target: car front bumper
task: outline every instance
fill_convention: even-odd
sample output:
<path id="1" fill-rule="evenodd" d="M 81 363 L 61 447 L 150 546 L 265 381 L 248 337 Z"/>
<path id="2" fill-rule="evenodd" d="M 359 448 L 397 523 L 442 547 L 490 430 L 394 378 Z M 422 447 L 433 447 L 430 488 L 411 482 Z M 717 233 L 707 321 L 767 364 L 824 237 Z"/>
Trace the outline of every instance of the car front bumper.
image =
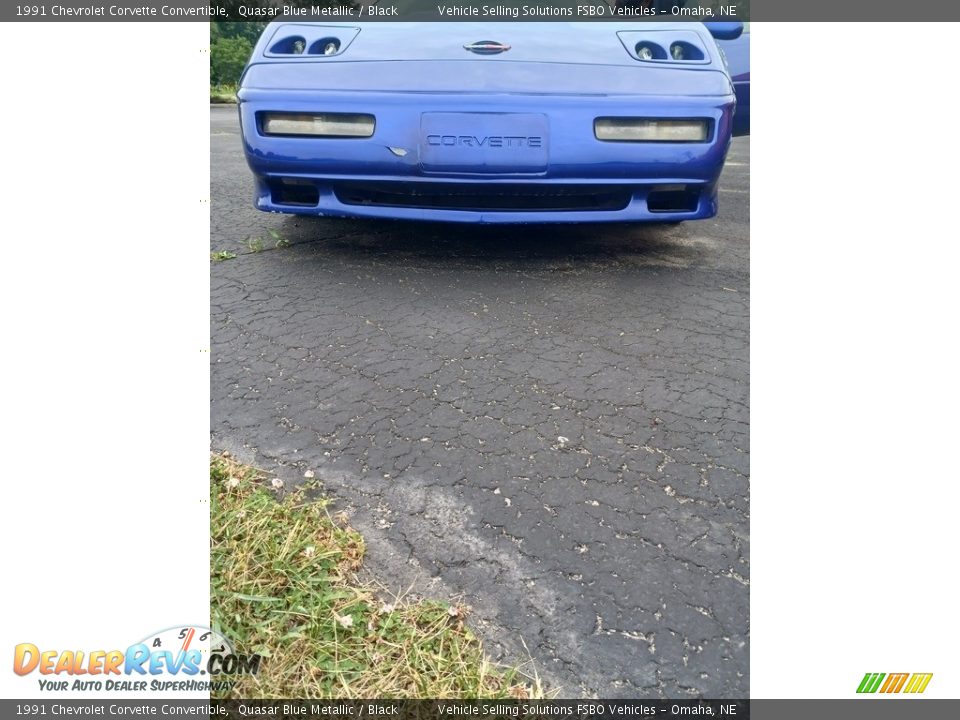
<path id="1" fill-rule="evenodd" d="M 246 158 L 255 176 L 255 204 L 260 210 L 319 216 L 344 216 L 485 223 L 673 221 L 709 218 L 717 212 L 716 186 L 730 141 L 734 95 L 712 96 L 464 93 L 358 92 L 243 88 L 239 108 Z M 482 141 L 485 132 L 469 125 L 469 117 L 542 118 L 545 149 L 540 159 L 511 166 L 509 161 L 471 165 L 471 153 L 482 156 L 473 146 L 453 148 L 450 164 L 435 164 L 426 140 L 427 119 L 447 113 L 465 120 L 462 133 Z M 707 141 L 694 143 L 598 141 L 593 134 L 596 117 L 705 118 L 711 123 Z M 366 113 L 376 115 L 375 131 L 370 138 L 340 138 L 264 135 L 258 115 L 269 112 L 306 113 Z"/>

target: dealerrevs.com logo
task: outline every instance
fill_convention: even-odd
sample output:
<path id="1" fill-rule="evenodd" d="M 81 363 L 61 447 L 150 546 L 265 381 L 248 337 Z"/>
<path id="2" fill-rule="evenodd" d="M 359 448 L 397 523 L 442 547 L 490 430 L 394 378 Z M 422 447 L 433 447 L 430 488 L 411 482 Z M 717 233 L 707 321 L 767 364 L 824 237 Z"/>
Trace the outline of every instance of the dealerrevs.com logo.
<path id="1" fill-rule="evenodd" d="M 174 626 L 151 634 L 123 650 L 70 650 L 42 649 L 31 643 L 22 643 L 15 646 L 13 670 L 19 676 L 37 675 L 40 690 L 55 691 L 142 692 L 146 691 L 209 692 L 227 692 L 234 686 L 236 676 L 257 674 L 262 658 L 258 655 L 238 654 L 221 634 L 203 625 Z"/>

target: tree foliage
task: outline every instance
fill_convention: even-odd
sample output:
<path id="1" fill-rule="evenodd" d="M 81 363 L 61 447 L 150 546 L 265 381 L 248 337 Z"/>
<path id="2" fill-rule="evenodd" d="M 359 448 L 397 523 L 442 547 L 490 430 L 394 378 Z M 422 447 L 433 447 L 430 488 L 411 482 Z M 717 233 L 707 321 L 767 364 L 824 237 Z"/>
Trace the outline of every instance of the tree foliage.
<path id="1" fill-rule="evenodd" d="M 252 51 L 252 43 L 245 37 L 240 36 L 236 37 L 221 37 L 211 43 L 211 82 L 215 84 L 234 84 L 238 82 Z"/>

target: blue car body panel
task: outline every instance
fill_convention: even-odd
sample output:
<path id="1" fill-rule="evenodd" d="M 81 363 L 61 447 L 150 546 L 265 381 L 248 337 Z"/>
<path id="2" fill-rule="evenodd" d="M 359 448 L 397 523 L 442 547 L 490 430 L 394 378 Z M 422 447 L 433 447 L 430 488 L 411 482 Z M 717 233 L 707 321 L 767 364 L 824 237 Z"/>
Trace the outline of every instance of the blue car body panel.
<path id="1" fill-rule="evenodd" d="M 320 216 L 344 216 L 493 223 L 543 222 L 672 221 L 712 217 L 717 211 L 716 186 L 732 133 L 736 100 L 731 80 L 714 40 L 700 23 L 376 23 L 272 23 L 264 32 L 243 75 L 238 96 L 244 149 L 256 183 L 255 202 L 260 210 Z M 594 122 L 598 117 L 705 119 L 709 135 L 704 142 L 612 142 L 595 139 Z M 375 116 L 374 134 L 366 138 L 279 136 L 263 133 L 263 113 L 354 113 Z M 698 61 L 640 60 L 630 52 L 639 37 L 667 46 L 676 39 L 690 40 L 704 52 Z M 289 54 L 291 38 L 309 49 L 332 38 L 340 44 L 335 55 Z M 497 54 L 476 55 L 463 46 L 488 39 L 510 48 Z"/>
<path id="2" fill-rule="evenodd" d="M 724 54 L 734 87 L 737 103 L 733 129 L 733 134 L 737 136 L 749 134 L 750 118 L 750 33 L 748 27 L 739 37 L 733 40 L 718 41 L 718 45 Z"/>

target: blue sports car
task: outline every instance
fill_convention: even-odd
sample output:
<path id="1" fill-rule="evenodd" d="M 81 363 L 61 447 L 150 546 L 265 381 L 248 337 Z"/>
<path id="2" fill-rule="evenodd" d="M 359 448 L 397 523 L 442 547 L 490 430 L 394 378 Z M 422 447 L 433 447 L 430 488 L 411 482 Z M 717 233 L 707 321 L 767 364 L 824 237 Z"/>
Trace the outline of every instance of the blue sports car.
<path id="1" fill-rule="evenodd" d="M 679 221 L 712 217 L 717 212 L 717 183 L 732 134 L 736 100 L 731 78 L 710 28 L 695 22 L 448 22 L 295 23 L 272 22 L 263 33 L 244 72 L 238 97 L 245 154 L 255 177 L 255 205 L 264 211 L 313 215 L 493 223 Z M 739 23 L 715 23 L 714 35 L 733 40 L 743 28 Z"/>

